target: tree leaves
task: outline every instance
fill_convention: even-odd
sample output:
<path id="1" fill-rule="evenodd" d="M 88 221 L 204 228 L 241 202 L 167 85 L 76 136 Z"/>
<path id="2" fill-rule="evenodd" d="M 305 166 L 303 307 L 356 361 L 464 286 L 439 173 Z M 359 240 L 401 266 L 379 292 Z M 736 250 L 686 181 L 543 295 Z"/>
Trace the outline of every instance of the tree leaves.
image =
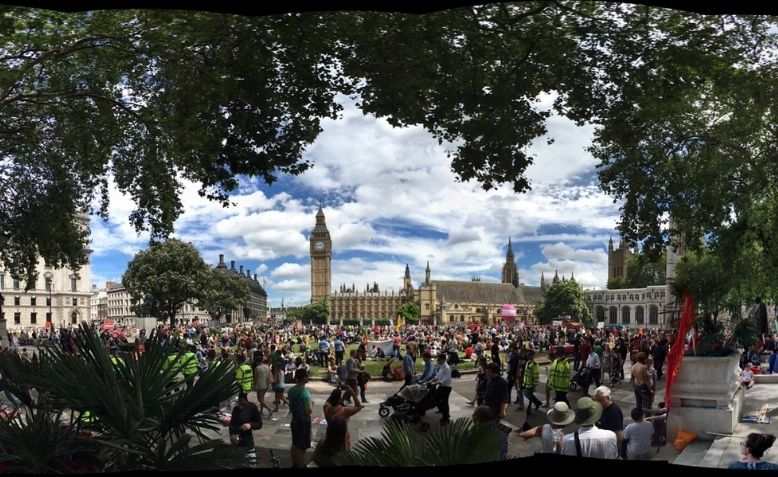
<path id="1" fill-rule="evenodd" d="M 531 188 L 525 172 L 535 159 L 527 147 L 544 134 L 551 111 L 537 107 L 540 94 L 557 92 L 552 110 L 578 122 L 597 125 L 592 154 L 600 160 L 603 190 L 625 201 L 622 228 L 630 240 L 645 239 L 647 248 L 660 248 L 667 238 L 659 224 L 670 211 L 688 236 L 720 231 L 722 222 L 753 205 L 754 192 L 772 187 L 778 174 L 775 158 L 776 84 L 774 19 L 766 16 L 713 17 L 629 4 L 611 5 L 560 0 L 489 5 L 448 10 L 421 16 L 365 12 L 283 15 L 259 18 L 203 13 L 188 14 L 186 21 L 170 11 L 102 11 L 74 14 L 14 8 L 0 9 L 0 189 L 0 258 L 13 273 L 32 274 L 37 253 L 53 263 L 84 264 L 85 233 L 75 225 L 80 210 L 95 208 L 106 214 L 108 178 L 136 202 L 130 220 L 138 230 L 149 230 L 154 241 L 169 236 L 183 207 L 179 197 L 182 177 L 200 184 L 201 194 L 226 205 L 242 174 L 272 182 L 281 174 L 300 174 L 312 165 L 302 154 L 321 132 L 321 118 L 336 118 L 341 108 L 336 95 L 358 96 L 362 110 L 398 126 L 420 125 L 448 146 L 455 177 L 490 189 L 509 183 L 518 194 Z"/>
<path id="2" fill-rule="evenodd" d="M 591 320 L 591 315 L 583 290 L 579 284 L 572 280 L 562 280 L 552 284 L 545 292 L 543 304 L 537 308 L 535 312 L 541 323 L 548 324 L 562 316 L 570 316 L 575 320 L 588 324 Z"/>
<path id="3" fill-rule="evenodd" d="M 387 421 L 380 437 L 372 437 L 360 440 L 348 453 L 340 458 L 340 465 L 377 466 L 401 467 L 455 465 L 473 464 L 497 461 L 500 456 L 499 431 L 491 426 L 474 425 L 470 419 L 460 418 L 447 425 L 423 435 L 418 433 L 406 424 L 391 420 Z"/>
<path id="4" fill-rule="evenodd" d="M 27 403 L 27 413 L 10 423 L 0 423 L 0 447 L 9 461 L 26 470 L 63 471 L 62 459 L 80 452 L 85 452 L 106 466 L 105 470 L 135 470 L 146 469 L 173 470 L 183 468 L 191 469 L 195 461 L 203 468 L 234 468 L 246 464 L 240 455 L 213 436 L 220 426 L 216 412 L 220 404 L 238 392 L 231 363 L 223 363 L 209 367 L 191 389 L 170 392 L 179 385 L 176 381 L 177 370 L 166 365 L 170 349 L 161 345 L 154 333 L 146 342 L 146 351 L 140 356 L 131 353 L 114 364 L 96 332 L 84 325 L 76 333 L 76 354 L 70 355 L 55 347 L 44 348 L 40 365 L 22 364 L 21 369 L 17 358 L 11 353 L 0 354 L 0 366 L 3 376 L 11 376 L 26 387 L 35 387 L 40 395 L 37 404 Z M 62 423 L 59 417 L 71 411 L 77 414 L 88 411 L 96 418 L 92 429 L 97 432 L 97 438 L 84 440 Z M 38 433 L 37 450 L 25 436 L 33 436 Z"/>
<path id="5" fill-rule="evenodd" d="M 191 245 L 175 239 L 171 239 L 161 243 L 153 244 L 147 250 L 139 252 L 128 265 L 127 270 L 123 276 L 122 281 L 136 304 L 153 303 L 152 308 L 158 310 L 163 317 L 173 321 L 177 313 L 185 303 L 194 304 L 199 300 L 207 300 L 214 286 L 220 286 L 222 282 L 212 282 L 213 273 L 202 259 L 198 251 Z"/>

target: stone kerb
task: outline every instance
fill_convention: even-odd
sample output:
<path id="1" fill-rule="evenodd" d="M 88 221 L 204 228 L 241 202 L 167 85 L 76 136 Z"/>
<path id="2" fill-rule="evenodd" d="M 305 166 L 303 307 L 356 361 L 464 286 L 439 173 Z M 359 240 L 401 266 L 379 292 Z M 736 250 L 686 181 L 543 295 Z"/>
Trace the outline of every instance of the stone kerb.
<path id="1" fill-rule="evenodd" d="M 743 402 L 743 391 L 738 384 L 740 352 L 726 357 L 701 357 L 685 356 L 681 365 L 681 371 L 673 387 L 672 398 L 672 407 L 668 422 L 669 437 L 673 438 L 680 429 L 696 433 L 701 440 L 713 440 L 716 434 L 732 434 L 739 420 Z"/>

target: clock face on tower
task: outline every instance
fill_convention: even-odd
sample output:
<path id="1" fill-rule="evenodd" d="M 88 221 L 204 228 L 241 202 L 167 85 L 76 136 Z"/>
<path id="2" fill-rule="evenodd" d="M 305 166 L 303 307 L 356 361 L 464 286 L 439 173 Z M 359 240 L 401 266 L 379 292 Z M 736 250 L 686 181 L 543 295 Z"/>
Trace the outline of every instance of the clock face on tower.
<path id="1" fill-rule="evenodd" d="M 314 243 L 314 249 L 318 251 L 322 251 L 325 249 L 325 245 L 324 242 L 320 241 L 318 241 Z"/>

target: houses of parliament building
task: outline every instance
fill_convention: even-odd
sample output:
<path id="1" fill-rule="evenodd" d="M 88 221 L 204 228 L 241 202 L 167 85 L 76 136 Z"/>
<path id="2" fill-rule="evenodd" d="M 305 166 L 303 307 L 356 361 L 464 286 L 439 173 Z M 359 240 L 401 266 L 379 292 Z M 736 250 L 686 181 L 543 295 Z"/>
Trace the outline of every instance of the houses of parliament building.
<path id="1" fill-rule="evenodd" d="M 501 283 L 493 283 L 477 281 L 447 281 L 433 280 L 429 262 L 426 267 L 424 283 L 417 287 L 413 286 L 410 267 L 406 265 L 402 286 L 398 293 L 379 290 L 378 284 L 367 285 L 364 290 L 358 290 L 354 284 L 350 287 L 341 284 L 337 290 L 333 290 L 331 278 L 332 242 L 326 223 L 324 212 L 320 207 L 316 215 L 316 224 L 310 235 L 311 283 L 311 302 L 325 302 L 329 309 L 329 322 L 336 323 L 359 321 L 365 323 L 377 320 L 396 319 L 398 310 L 405 302 L 415 303 L 420 311 L 420 321 L 424 323 L 445 324 L 455 322 L 476 322 L 484 324 L 493 324 L 499 320 L 501 305 L 515 305 L 517 319 L 531 322 L 534 318 L 534 308 L 543 301 L 543 290 L 539 287 L 529 287 L 520 283 L 511 243 L 509 239 Z"/>

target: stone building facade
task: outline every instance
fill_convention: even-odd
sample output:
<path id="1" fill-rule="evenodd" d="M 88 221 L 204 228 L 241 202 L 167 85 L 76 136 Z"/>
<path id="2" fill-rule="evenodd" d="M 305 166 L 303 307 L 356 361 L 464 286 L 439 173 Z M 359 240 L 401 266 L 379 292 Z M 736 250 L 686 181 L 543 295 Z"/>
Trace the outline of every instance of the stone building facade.
<path id="1" fill-rule="evenodd" d="M 666 312 L 672 307 L 670 294 L 667 284 L 639 289 L 624 289 L 589 291 L 587 294 L 592 303 L 592 315 L 596 322 L 604 322 L 606 326 L 619 325 L 628 328 L 642 327 L 647 328 L 664 328 L 670 323 Z"/>
<path id="2" fill-rule="evenodd" d="M 90 319 L 92 322 L 96 322 L 104 320 L 108 318 L 108 300 L 107 289 L 105 288 L 98 289 L 96 285 L 92 285 L 92 294 L 90 302 Z"/>
<path id="3" fill-rule="evenodd" d="M 676 240 L 666 248 L 666 284 L 636 289 L 621 289 L 589 290 L 585 293 L 595 322 L 604 322 L 606 326 L 620 326 L 626 328 L 653 328 L 666 329 L 672 327 L 678 316 L 679 306 L 671 288 L 671 283 L 675 276 L 675 268 L 686 251 L 682 240 Z M 613 240 L 609 240 L 608 261 L 608 280 L 626 277 L 626 261 L 632 253 L 623 239 L 618 249 L 613 250 Z"/>
<path id="4" fill-rule="evenodd" d="M 616 279 L 626 279 L 628 259 L 633 255 L 631 250 L 626 240 L 622 239 L 619 244 L 618 248 L 614 249 L 614 244 L 611 237 L 608 244 L 608 281 Z"/>
<path id="5" fill-rule="evenodd" d="M 511 243 L 509 239 L 505 265 L 502 270 L 502 283 L 492 283 L 477 281 L 433 281 L 429 261 L 426 267 L 424 281 L 417 287 L 413 286 L 410 269 L 406 264 L 402 287 L 398 292 L 380 291 L 378 284 L 367 285 L 364 291 L 358 290 L 354 284 L 350 287 L 342 284 L 337 291 L 324 291 L 324 285 L 331 283 L 331 261 L 332 243 L 329 236 L 323 211 L 320 207 L 316 217 L 316 225 L 310 238 L 311 246 L 311 302 L 325 300 L 330 310 L 330 322 L 357 321 L 367 322 L 378 320 L 396 319 L 398 310 L 405 302 L 414 302 L 419 308 L 421 322 L 443 324 L 457 322 L 475 322 L 492 325 L 500 319 L 500 308 L 506 304 L 513 304 L 517 311 L 517 318 L 529 322 L 534 319 L 534 308 L 543 301 L 543 292 L 540 287 L 529 287 L 520 283 Z"/>
<path id="6" fill-rule="evenodd" d="M 249 295 L 245 305 L 239 310 L 233 310 L 226 313 L 220 320 L 229 323 L 255 321 L 267 318 L 267 294 L 263 287 L 259 282 L 257 274 L 252 275 L 251 270 L 246 269 L 241 265 L 236 269 L 235 261 L 231 261 L 229 269 L 227 267 L 224 260 L 224 255 L 220 254 L 218 263 L 216 269 L 225 273 L 229 273 L 239 277 L 245 282 L 249 289 Z M 208 313 L 203 313 L 206 317 L 203 319 L 208 319 Z"/>
<path id="7" fill-rule="evenodd" d="M 33 330 L 51 326 L 57 328 L 75 326 L 83 322 L 88 322 L 91 317 L 91 294 L 90 267 L 88 263 L 75 272 L 69 268 L 54 268 L 46 266 L 41 259 L 37 267 L 38 277 L 30 290 L 25 290 L 27 284 L 22 280 L 13 279 L 8 271 L 0 269 L 0 291 L 4 299 L 0 320 L 5 320 L 7 331 Z"/>

